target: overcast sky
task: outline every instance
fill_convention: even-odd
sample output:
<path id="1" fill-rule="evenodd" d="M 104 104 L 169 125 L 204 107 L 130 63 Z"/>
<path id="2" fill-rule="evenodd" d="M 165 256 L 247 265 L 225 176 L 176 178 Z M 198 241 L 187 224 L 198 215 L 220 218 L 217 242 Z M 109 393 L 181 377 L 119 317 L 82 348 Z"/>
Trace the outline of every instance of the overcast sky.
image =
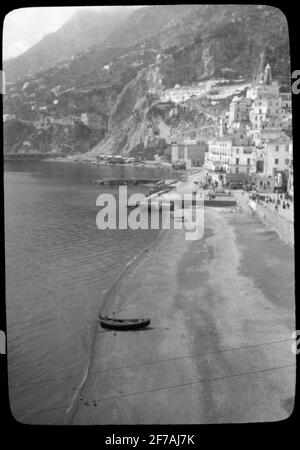
<path id="1" fill-rule="evenodd" d="M 72 16 L 77 10 L 82 9 L 82 7 L 40 7 L 38 8 L 22 8 L 11 11 L 5 18 L 3 32 L 3 58 L 6 59 L 17 56 L 25 51 L 31 46 L 38 41 L 45 35 L 56 30 Z M 112 7 L 101 7 L 102 10 Z"/>

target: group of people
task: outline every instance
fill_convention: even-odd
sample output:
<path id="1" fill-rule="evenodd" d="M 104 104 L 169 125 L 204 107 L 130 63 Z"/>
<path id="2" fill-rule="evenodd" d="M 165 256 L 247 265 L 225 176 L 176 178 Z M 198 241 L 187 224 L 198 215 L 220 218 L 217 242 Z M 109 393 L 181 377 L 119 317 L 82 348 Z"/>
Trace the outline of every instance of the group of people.
<path id="1" fill-rule="evenodd" d="M 261 205 L 266 206 L 270 204 L 274 205 L 274 208 L 277 213 L 279 211 L 279 207 L 281 207 L 285 210 L 289 210 L 291 206 L 291 205 L 288 194 L 280 194 L 277 198 L 269 196 L 259 197 L 258 196 L 256 200 L 258 204 L 263 204 Z"/>

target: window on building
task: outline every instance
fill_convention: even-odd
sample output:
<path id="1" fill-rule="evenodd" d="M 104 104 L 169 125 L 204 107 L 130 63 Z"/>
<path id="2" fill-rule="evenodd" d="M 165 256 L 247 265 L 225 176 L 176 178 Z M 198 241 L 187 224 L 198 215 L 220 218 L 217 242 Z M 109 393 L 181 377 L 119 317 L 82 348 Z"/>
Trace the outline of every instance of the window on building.
<path id="1" fill-rule="evenodd" d="M 275 164 L 278 165 L 279 161 L 278 159 L 275 159 Z"/>
<path id="2" fill-rule="evenodd" d="M 279 145 L 276 145 L 275 147 L 275 151 L 278 152 L 279 150 Z"/>
<path id="3" fill-rule="evenodd" d="M 289 159 L 285 159 L 285 164 L 288 165 L 289 163 Z"/>
<path id="4" fill-rule="evenodd" d="M 250 165 L 250 158 L 247 158 L 247 165 Z"/>
<path id="5" fill-rule="evenodd" d="M 236 158 L 236 165 L 239 165 L 239 158 Z"/>
<path id="6" fill-rule="evenodd" d="M 267 186 L 270 186 L 270 181 L 267 181 Z"/>
<path id="7" fill-rule="evenodd" d="M 239 169 L 240 168 L 236 167 L 235 172 L 238 173 L 239 173 Z"/>

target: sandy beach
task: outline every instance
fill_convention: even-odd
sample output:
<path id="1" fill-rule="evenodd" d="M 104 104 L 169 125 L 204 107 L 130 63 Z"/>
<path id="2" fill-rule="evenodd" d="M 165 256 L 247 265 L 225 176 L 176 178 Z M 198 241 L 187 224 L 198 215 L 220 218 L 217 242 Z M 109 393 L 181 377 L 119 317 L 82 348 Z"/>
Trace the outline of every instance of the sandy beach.
<path id="1" fill-rule="evenodd" d="M 107 331 L 98 326 L 89 373 L 70 411 L 66 416 L 66 422 L 74 424 L 171 424 L 233 423 L 283 420 L 292 413 L 295 385 L 295 356 L 292 352 L 292 333 L 295 327 L 295 311 L 293 249 L 279 239 L 276 233 L 267 230 L 261 222 L 246 213 L 238 214 L 229 209 L 205 208 L 205 234 L 199 241 L 186 241 L 184 230 L 165 231 L 154 247 L 147 252 L 130 267 L 110 292 L 102 312 L 123 317 L 151 317 L 151 326 L 144 330 L 123 332 Z"/>

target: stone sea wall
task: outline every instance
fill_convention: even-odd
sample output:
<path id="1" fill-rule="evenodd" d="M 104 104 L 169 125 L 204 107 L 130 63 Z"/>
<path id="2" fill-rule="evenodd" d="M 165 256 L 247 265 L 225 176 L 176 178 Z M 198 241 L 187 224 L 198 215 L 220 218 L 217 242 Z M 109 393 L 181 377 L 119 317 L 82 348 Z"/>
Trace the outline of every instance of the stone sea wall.
<path id="1" fill-rule="evenodd" d="M 269 210 L 261 205 L 257 204 L 256 207 L 256 212 L 261 221 L 268 227 L 275 230 L 278 234 L 282 240 L 283 240 L 294 247 L 294 223 L 286 218 L 283 217 L 274 212 Z"/>

